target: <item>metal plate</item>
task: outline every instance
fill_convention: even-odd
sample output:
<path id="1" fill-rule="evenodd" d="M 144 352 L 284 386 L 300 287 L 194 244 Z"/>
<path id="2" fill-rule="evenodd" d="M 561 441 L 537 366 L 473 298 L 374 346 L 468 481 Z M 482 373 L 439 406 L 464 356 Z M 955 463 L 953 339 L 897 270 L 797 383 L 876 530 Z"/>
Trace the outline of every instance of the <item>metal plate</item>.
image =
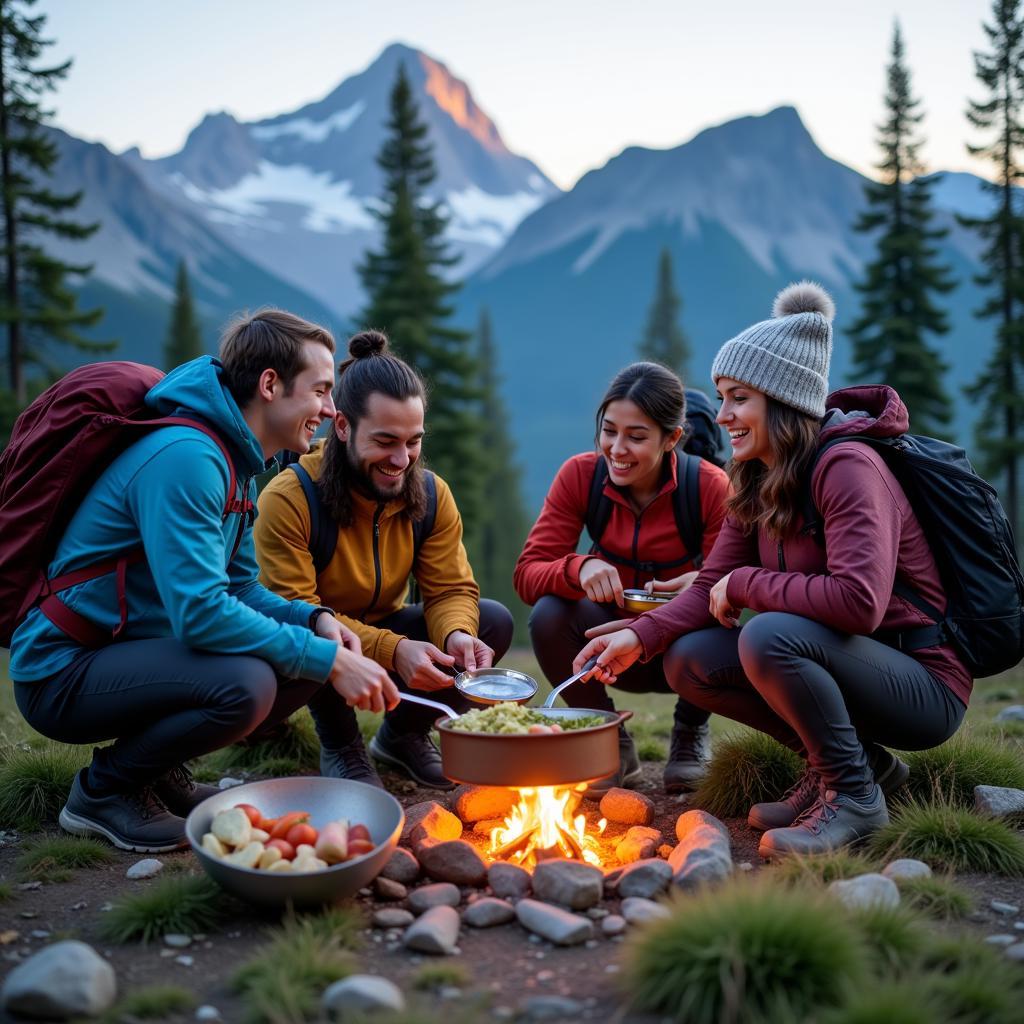
<path id="1" fill-rule="evenodd" d="M 531 676 L 515 670 L 495 667 L 464 670 L 455 679 L 455 687 L 468 698 L 476 703 L 492 705 L 503 702 L 525 703 L 537 692 L 538 684 Z"/>

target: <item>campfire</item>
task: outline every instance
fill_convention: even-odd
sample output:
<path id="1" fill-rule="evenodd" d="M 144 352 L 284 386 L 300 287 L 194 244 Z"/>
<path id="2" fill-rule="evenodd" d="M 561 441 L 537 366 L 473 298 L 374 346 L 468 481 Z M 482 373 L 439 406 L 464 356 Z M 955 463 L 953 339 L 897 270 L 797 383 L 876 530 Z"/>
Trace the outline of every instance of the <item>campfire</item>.
<path id="1" fill-rule="evenodd" d="M 595 836 L 587 833 L 585 815 L 572 816 L 579 803 L 582 786 L 548 786 L 532 788 L 518 788 L 519 802 L 511 809 L 502 826 L 492 829 L 490 846 L 487 852 L 492 859 L 508 861 L 530 869 L 542 860 L 567 858 L 580 860 L 600 867 L 602 863 L 600 847 Z M 597 835 L 603 834 L 607 823 L 602 817 L 597 827 Z"/>

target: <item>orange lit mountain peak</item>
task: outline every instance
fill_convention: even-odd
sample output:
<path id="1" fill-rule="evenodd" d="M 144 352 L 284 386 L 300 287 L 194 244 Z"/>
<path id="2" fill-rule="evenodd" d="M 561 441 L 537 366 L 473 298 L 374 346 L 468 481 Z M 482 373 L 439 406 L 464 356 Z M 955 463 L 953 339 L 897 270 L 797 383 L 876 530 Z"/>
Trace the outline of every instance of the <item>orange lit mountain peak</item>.
<path id="1" fill-rule="evenodd" d="M 476 105 L 465 84 L 452 76 L 443 65 L 420 53 L 420 58 L 427 74 L 425 89 L 443 111 L 447 113 L 459 126 L 470 133 L 479 143 L 492 152 L 507 153 L 506 148 L 495 125 Z"/>

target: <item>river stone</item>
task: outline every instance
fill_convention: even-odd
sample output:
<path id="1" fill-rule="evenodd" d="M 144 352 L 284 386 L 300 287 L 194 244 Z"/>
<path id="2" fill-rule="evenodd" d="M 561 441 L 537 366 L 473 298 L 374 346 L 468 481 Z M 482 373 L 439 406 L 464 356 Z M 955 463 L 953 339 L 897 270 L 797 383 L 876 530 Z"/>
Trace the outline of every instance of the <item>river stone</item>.
<path id="1" fill-rule="evenodd" d="M 460 921 L 458 912 L 452 906 L 433 906 L 407 928 L 402 941 L 406 948 L 421 952 L 443 955 L 450 955 L 454 953 L 459 933 Z"/>
<path id="2" fill-rule="evenodd" d="M 630 897 L 623 900 L 620 908 L 622 917 L 631 924 L 641 924 L 650 921 L 659 920 L 671 916 L 668 908 L 663 904 L 641 897 Z"/>
<path id="3" fill-rule="evenodd" d="M 634 863 L 626 867 L 619 880 L 617 888 L 618 895 L 623 898 L 632 897 L 652 898 L 666 891 L 673 879 L 673 869 L 668 863 L 658 858 L 648 858 Z"/>
<path id="4" fill-rule="evenodd" d="M 679 843 L 671 853 L 667 862 L 673 872 L 673 881 L 676 886 L 685 889 L 695 888 L 705 884 L 721 881 L 730 875 L 733 868 L 729 842 L 717 828 L 704 824 L 699 824 L 687 833 L 687 838 Z"/>
<path id="5" fill-rule="evenodd" d="M 604 935 L 611 937 L 621 934 L 627 926 L 627 921 L 620 915 L 612 914 L 601 920 L 601 929 Z"/>
<path id="6" fill-rule="evenodd" d="M 932 876 L 932 871 L 929 865 L 919 860 L 908 858 L 901 858 L 888 863 L 881 872 L 886 877 L 894 880 L 909 879 Z"/>
<path id="7" fill-rule="evenodd" d="M 1019 905 L 993 899 L 990 903 L 990 908 L 997 913 L 1003 915 L 1012 916 L 1017 915 L 1020 911 Z"/>
<path id="8" fill-rule="evenodd" d="M 601 815 L 610 821 L 622 824 L 647 826 L 654 820 L 655 810 L 653 801 L 646 796 L 635 791 L 613 787 L 602 798 L 599 806 Z"/>
<path id="9" fill-rule="evenodd" d="M 87 944 L 76 940 L 65 940 L 50 945 L 16 966 L 8 975 L 0 992 L 0 1007 L 13 1015 L 62 1020 L 84 1016 L 97 1016 L 107 1011 L 116 1000 L 117 986 L 114 968 Z"/>
<path id="10" fill-rule="evenodd" d="M 1024 721 L 1024 705 L 1010 705 L 1000 711 L 994 720 L 997 722 L 1009 722 Z"/>
<path id="11" fill-rule="evenodd" d="M 496 829 L 504 827 L 504 819 L 483 819 L 473 823 L 473 832 L 478 835 L 489 836 Z"/>
<path id="12" fill-rule="evenodd" d="M 983 941 L 987 944 L 1008 948 L 1017 943 L 1017 937 L 1011 934 L 1003 933 L 988 935 Z"/>
<path id="13" fill-rule="evenodd" d="M 385 865 L 379 876 L 407 885 L 415 881 L 420 873 L 420 864 L 412 853 L 398 846 L 394 851 L 391 857 Z"/>
<path id="14" fill-rule="evenodd" d="M 484 897 L 474 902 L 464 911 L 462 918 L 464 923 L 475 928 L 485 928 L 503 924 L 515 919 L 515 910 L 511 903 L 504 900 L 492 897 Z"/>
<path id="15" fill-rule="evenodd" d="M 375 927 L 384 929 L 408 927 L 416 918 L 410 911 L 400 908 L 389 907 L 376 910 L 372 917 L 372 922 Z"/>
<path id="16" fill-rule="evenodd" d="M 380 976 L 364 974 L 353 974 L 328 986 L 321 998 L 321 1008 L 329 1020 L 340 1021 L 365 1013 L 373 1013 L 379 1011 L 403 1011 L 406 1005 L 403 993 L 393 982 Z"/>
<path id="17" fill-rule="evenodd" d="M 161 861 L 153 858 L 148 858 L 137 862 L 126 870 L 126 878 L 133 880 L 147 879 L 153 877 L 161 871 L 164 866 Z"/>
<path id="18" fill-rule="evenodd" d="M 463 822 L 475 823 L 487 819 L 497 819 L 502 822 L 520 798 L 515 791 L 507 788 L 483 786 L 463 785 L 456 788 L 450 797 L 453 810 Z"/>
<path id="19" fill-rule="evenodd" d="M 979 813 L 997 818 L 1011 815 L 1024 813 L 1024 790 L 1013 788 L 981 785 L 974 788 L 975 810 Z"/>
<path id="20" fill-rule="evenodd" d="M 1018 962 L 1024 962 L 1024 943 L 1020 942 L 1016 943 L 1005 948 L 1005 956 L 1011 960 Z"/>
<path id="21" fill-rule="evenodd" d="M 849 908 L 864 908 L 875 907 L 894 908 L 900 905 L 900 896 L 898 887 L 892 879 L 877 873 L 867 873 L 853 878 L 836 880 L 828 886 L 829 891 L 834 893 Z"/>
<path id="22" fill-rule="evenodd" d="M 446 882 L 424 885 L 411 891 L 408 897 L 409 908 L 416 914 L 421 914 L 434 907 L 441 906 L 457 907 L 461 901 L 461 894 L 456 885 Z"/>
<path id="23" fill-rule="evenodd" d="M 486 885 L 487 875 L 487 866 L 473 846 L 460 838 L 446 841 L 426 841 L 421 843 L 418 849 L 420 863 L 426 874 L 436 881 L 479 887 Z"/>
<path id="24" fill-rule="evenodd" d="M 519 1019 L 529 1021 L 556 1020 L 579 1020 L 585 1008 L 583 1003 L 567 996 L 549 995 L 538 995 L 526 999 L 519 1008 Z"/>
<path id="25" fill-rule="evenodd" d="M 516 904 L 515 911 L 517 919 L 527 930 L 557 945 L 577 945 L 594 937 L 594 927 L 592 922 L 563 909 L 537 900 L 524 898 Z"/>
<path id="26" fill-rule="evenodd" d="M 677 819 L 675 827 L 676 836 L 679 842 L 684 842 L 697 828 L 708 827 L 717 829 L 726 841 L 730 840 L 728 829 L 718 818 L 702 810 L 689 810 L 680 815 Z"/>
<path id="27" fill-rule="evenodd" d="M 378 876 L 374 881 L 374 890 L 377 898 L 383 901 L 387 901 L 396 902 L 405 899 L 407 895 L 407 890 L 406 886 L 399 882 Z"/>
<path id="28" fill-rule="evenodd" d="M 508 899 L 514 899 L 522 897 L 528 894 L 531 888 L 531 877 L 528 871 L 517 865 L 499 861 L 491 864 L 488 870 L 488 883 L 495 896 Z"/>
<path id="29" fill-rule="evenodd" d="M 442 841 L 459 839 L 463 831 L 462 821 L 456 816 L 435 801 L 428 801 L 415 805 L 406 811 L 406 821 L 401 840 L 411 846 L 415 854 L 419 854 L 418 848 L 425 840 Z"/>
<path id="30" fill-rule="evenodd" d="M 632 826 L 619 841 L 616 846 L 616 855 L 621 864 L 628 864 L 653 857 L 662 839 L 662 834 L 658 829 L 642 826 Z"/>
<path id="31" fill-rule="evenodd" d="M 542 862 L 535 867 L 532 880 L 533 893 L 539 899 L 566 906 L 575 910 L 584 910 L 597 904 L 603 895 L 604 876 L 600 868 L 577 861 L 569 860 L 551 860 Z"/>

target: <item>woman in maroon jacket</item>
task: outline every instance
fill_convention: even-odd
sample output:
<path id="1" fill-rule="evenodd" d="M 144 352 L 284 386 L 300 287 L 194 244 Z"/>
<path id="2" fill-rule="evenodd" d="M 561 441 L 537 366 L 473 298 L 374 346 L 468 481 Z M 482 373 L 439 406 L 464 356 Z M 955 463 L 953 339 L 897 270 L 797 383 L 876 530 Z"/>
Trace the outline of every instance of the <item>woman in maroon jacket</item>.
<path id="1" fill-rule="evenodd" d="M 877 452 L 855 440 L 836 444 L 817 459 L 820 445 L 839 435 L 895 436 L 909 429 L 906 408 L 893 390 L 880 385 L 837 393 L 835 407 L 862 410 L 847 413 L 825 406 L 832 339 L 833 302 L 820 287 L 804 282 L 786 289 L 776 300 L 773 319 L 755 325 L 722 346 L 711 371 L 723 403 L 717 420 L 728 429 L 734 453 L 729 472 L 735 491 L 717 542 L 696 582 L 678 598 L 623 627 L 621 622 L 589 632 L 594 639 L 576 657 L 577 666 L 599 653 L 598 677 L 608 684 L 637 661 L 663 654 L 666 674 L 673 688 L 689 701 L 769 734 L 804 757 L 806 769 L 798 784 L 778 802 L 754 805 L 748 821 L 765 832 L 760 843 L 761 856 L 822 852 L 865 837 L 889 820 L 884 795 L 905 781 L 908 769 L 882 745 L 921 750 L 945 741 L 961 724 L 973 683 L 953 649 L 939 643 L 932 622 L 895 591 L 908 586 L 943 612 L 946 600 L 931 551 L 905 493 Z M 823 543 L 804 528 L 809 498 L 820 519 Z M 746 608 L 760 613 L 740 628 L 737 616 Z"/>
<path id="2" fill-rule="evenodd" d="M 676 516 L 679 478 L 685 479 L 686 466 L 677 458 L 685 417 L 685 392 L 678 376 L 659 364 L 638 361 L 616 374 L 596 414 L 597 450 L 573 456 L 559 470 L 515 568 L 513 585 L 524 602 L 534 606 L 529 625 L 533 648 L 546 677 L 555 684 L 569 676 L 574 655 L 585 640 L 586 629 L 621 616 L 624 588 L 641 588 L 658 576 L 682 586 L 690 581 L 719 534 L 729 489 L 727 476 L 718 466 L 692 455 L 700 511 L 699 550 L 687 551 Z M 708 750 L 707 712 L 680 699 L 676 705 L 670 753 L 663 780 L 669 792 L 692 788 L 701 777 Z M 607 522 L 588 554 L 576 554 L 587 521 L 591 490 L 604 469 L 603 499 L 609 512 Z M 591 786 L 588 795 L 595 798 L 613 785 L 631 785 L 640 775 L 639 762 L 631 739 L 623 729 L 620 735 L 620 772 Z M 628 673 L 621 688 L 635 692 L 670 691 L 659 659 Z M 573 706 L 612 709 L 614 705 L 601 682 L 585 682 L 572 686 L 562 694 Z"/>

